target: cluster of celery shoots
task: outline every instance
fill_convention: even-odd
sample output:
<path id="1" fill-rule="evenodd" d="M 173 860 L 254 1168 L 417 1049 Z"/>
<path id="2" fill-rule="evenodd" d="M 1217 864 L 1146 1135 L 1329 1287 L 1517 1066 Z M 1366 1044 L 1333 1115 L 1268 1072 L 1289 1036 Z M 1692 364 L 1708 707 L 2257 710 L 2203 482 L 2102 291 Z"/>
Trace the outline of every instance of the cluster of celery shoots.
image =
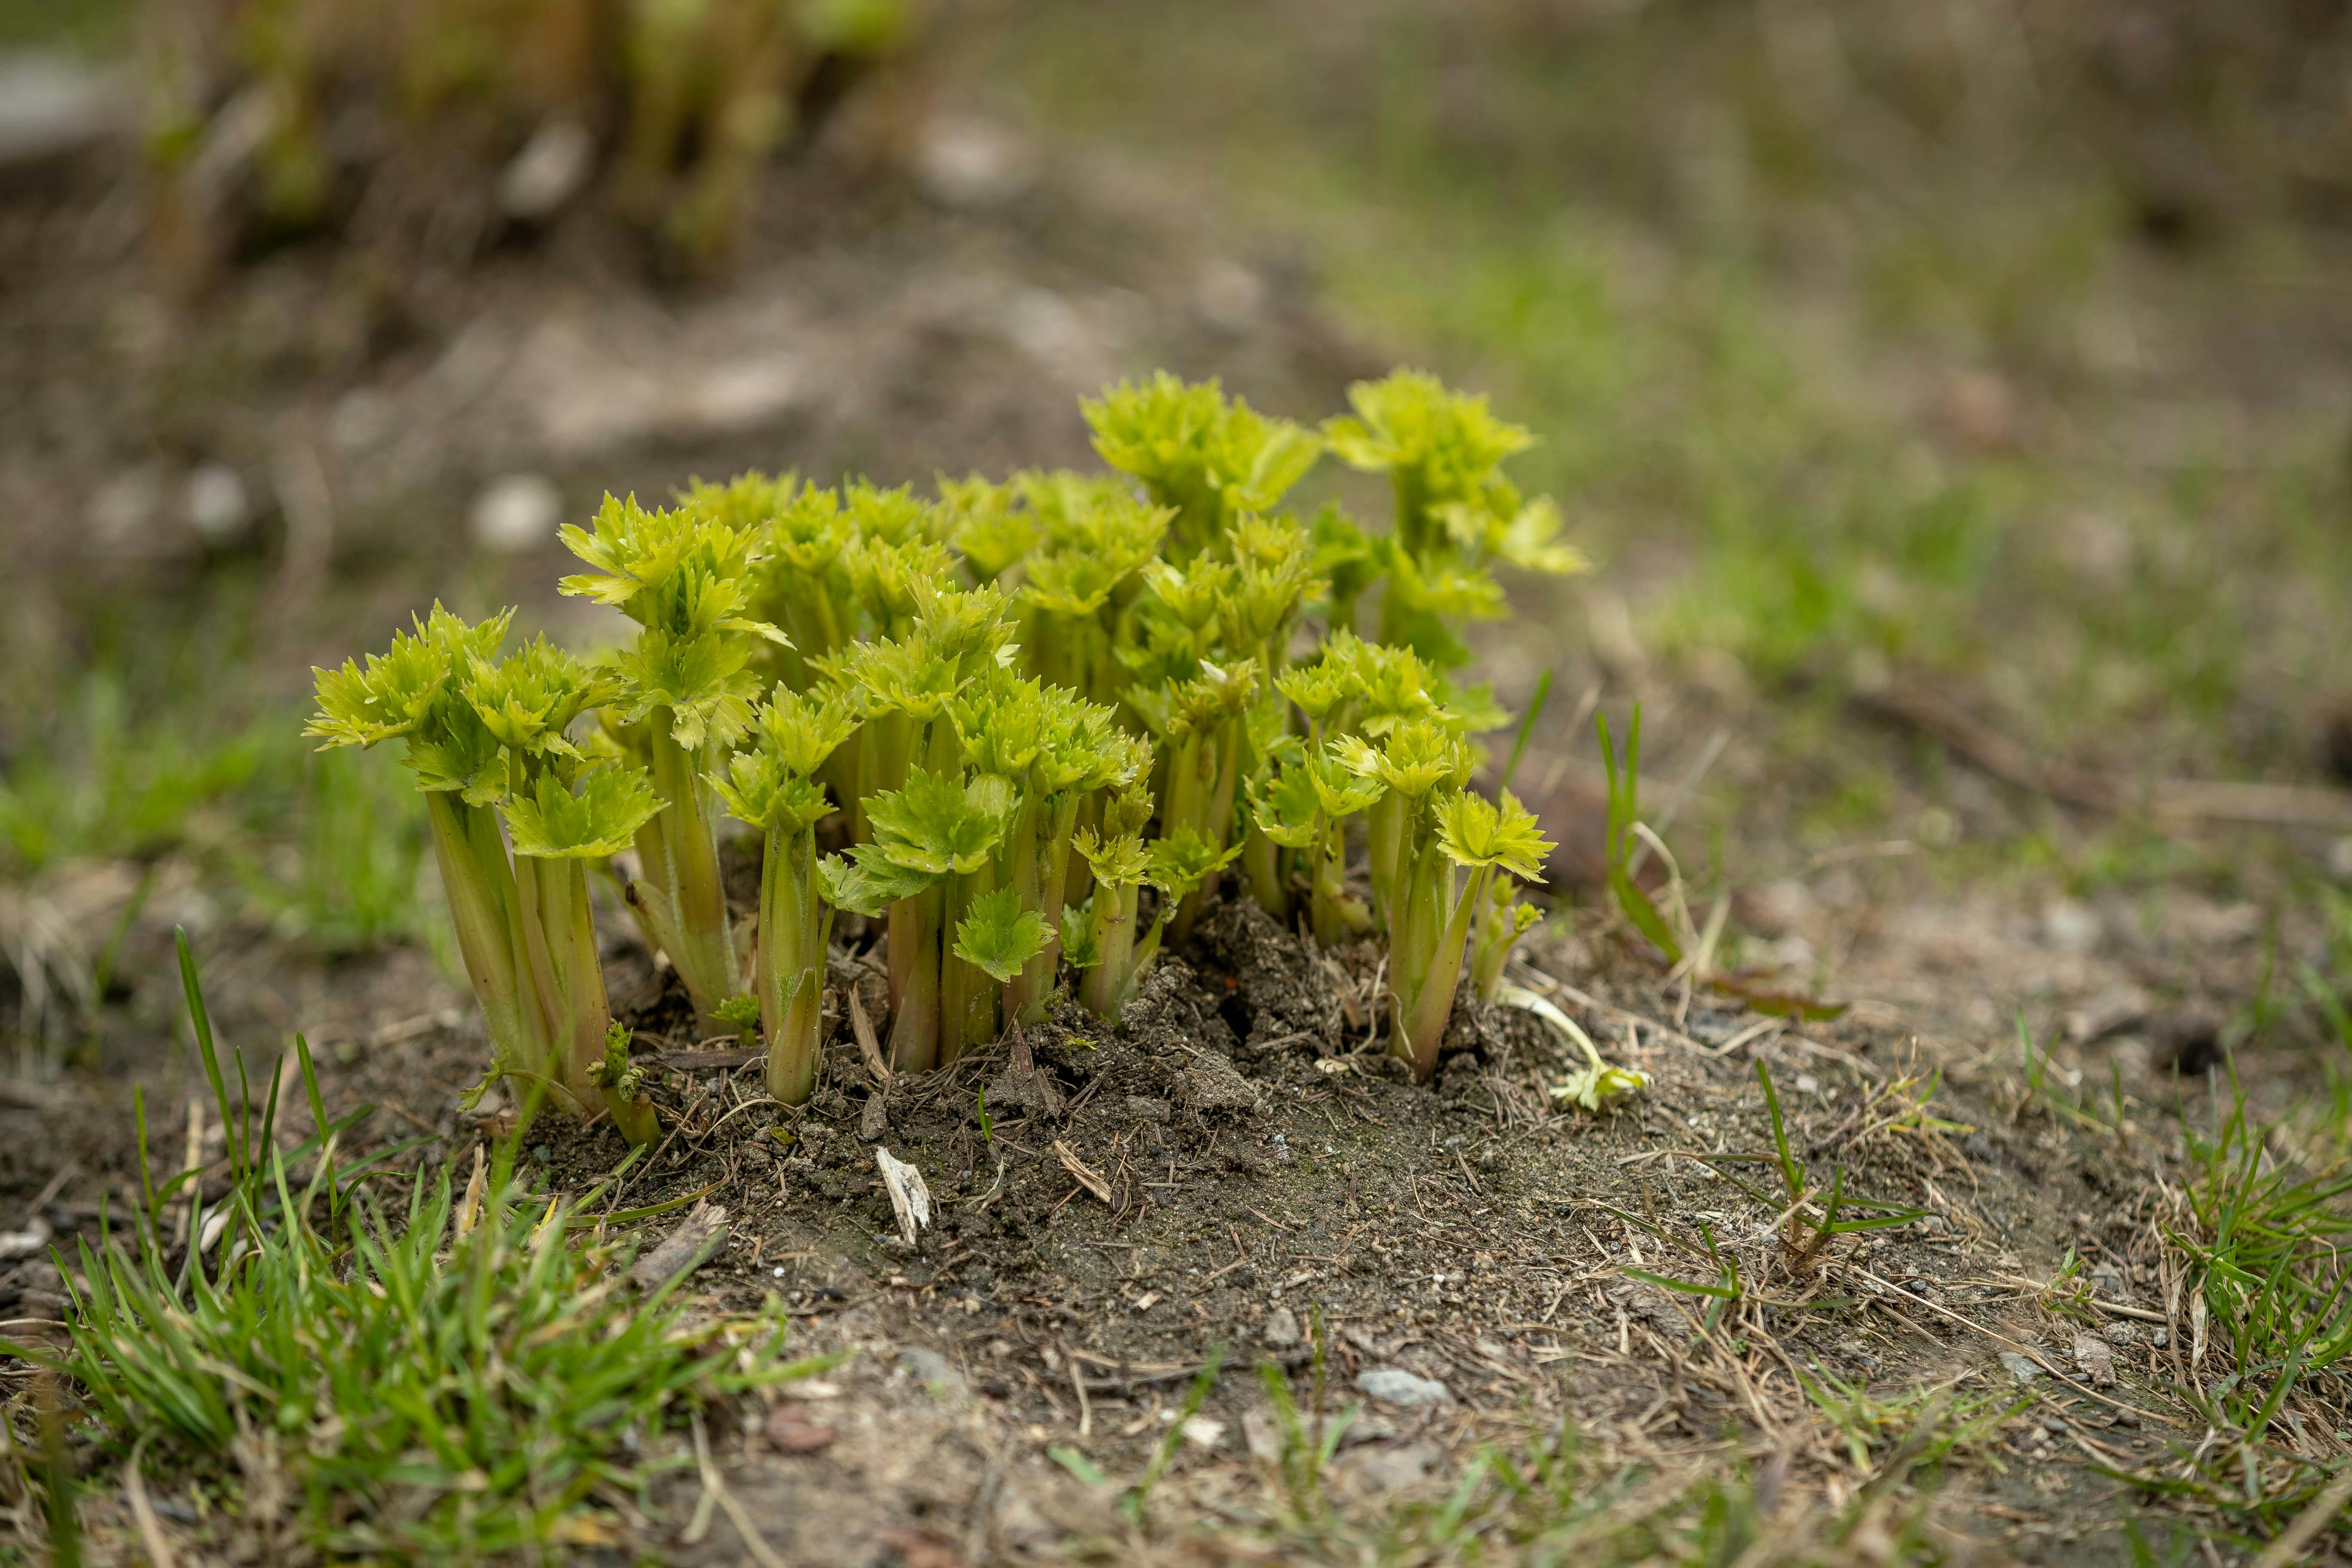
<path id="1" fill-rule="evenodd" d="M 591 874 L 610 879 L 649 947 L 667 956 L 709 1036 L 762 1031 L 770 1093 L 798 1104 L 815 1082 L 832 921 L 848 910 L 887 930 L 890 1057 L 900 1071 L 932 1068 L 1045 1014 L 1071 972 L 1083 1005 L 1115 1020 L 1167 943 L 1181 942 L 1223 877 L 1325 945 L 1385 933 L 1391 1048 L 1428 1078 L 1465 971 L 1491 996 L 1510 946 L 1538 918 L 1517 896 L 1551 847 L 1516 797 L 1473 791 L 1476 734 L 1507 721 L 1483 689 L 1456 684 L 1465 622 L 1505 613 L 1494 563 L 1559 574 L 1580 568 L 1549 501 L 1524 500 L 1500 469 L 1531 437 L 1423 374 L 1406 372 L 1351 389 L 1352 412 L 1314 431 L 1163 374 L 1084 405 L 1108 474 L 1057 472 L 940 481 L 932 499 L 856 482 L 828 489 L 755 474 L 686 490 L 666 510 L 614 499 L 563 541 L 589 569 L 561 583 L 635 623 L 631 642 L 588 660 L 536 639 L 501 656 L 510 612 L 471 626 L 437 605 L 384 653 L 318 673 L 314 734 L 337 746 L 402 739 L 429 815 L 461 956 L 487 1016 L 499 1070 L 528 1087 L 527 1101 L 591 1115 L 600 1104 L 633 1141 L 653 1136 L 656 1118 L 606 1002 L 590 902 Z M 1370 534 L 1333 505 L 1301 521 L 1282 501 L 1324 452 L 1392 481 L 1393 526 Z M 722 816 L 765 836 L 756 916 L 731 916 L 719 869 Z M 1359 635 L 1360 602 L 1379 588 L 1378 638 Z"/>

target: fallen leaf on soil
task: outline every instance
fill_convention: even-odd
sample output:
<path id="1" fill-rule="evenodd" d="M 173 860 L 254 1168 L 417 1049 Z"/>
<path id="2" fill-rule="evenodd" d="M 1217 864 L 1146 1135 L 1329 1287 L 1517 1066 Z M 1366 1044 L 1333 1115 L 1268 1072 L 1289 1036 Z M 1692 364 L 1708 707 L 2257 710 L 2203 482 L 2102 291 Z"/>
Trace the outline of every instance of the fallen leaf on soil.
<path id="1" fill-rule="evenodd" d="M 1100 1174 L 1084 1163 L 1062 1141 L 1056 1140 L 1052 1146 L 1065 1169 L 1088 1192 L 1107 1205 L 1113 1203 L 1110 1187 Z"/>
<path id="2" fill-rule="evenodd" d="M 2073 1340 L 2073 1355 L 2077 1365 L 2094 1385 L 2105 1385 L 2114 1382 L 2116 1374 L 2113 1349 L 2105 1339 L 2087 1333 L 2077 1333 Z"/>
<path id="3" fill-rule="evenodd" d="M 729 1231 L 726 1208 L 699 1203 L 669 1237 L 634 1264 L 628 1277 L 643 1290 L 653 1291 L 673 1279 L 701 1266 L 724 1245 Z"/>
<path id="4" fill-rule="evenodd" d="M 903 1239 L 911 1247 L 917 1240 L 919 1228 L 929 1225 L 931 1198 L 920 1172 L 911 1164 L 896 1159 L 887 1149 L 877 1148 L 876 1162 L 891 1201 Z"/>
<path id="5" fill-rule="evenodd" d="M 834 1428 L 811 1421 L 793 1405 L 781 1405 L 768 1415 L 764 1429 L 768 1441 L 782 1452 L 798 1454 L 818 1451 L 831 1445 L 836 1436 Z"/>

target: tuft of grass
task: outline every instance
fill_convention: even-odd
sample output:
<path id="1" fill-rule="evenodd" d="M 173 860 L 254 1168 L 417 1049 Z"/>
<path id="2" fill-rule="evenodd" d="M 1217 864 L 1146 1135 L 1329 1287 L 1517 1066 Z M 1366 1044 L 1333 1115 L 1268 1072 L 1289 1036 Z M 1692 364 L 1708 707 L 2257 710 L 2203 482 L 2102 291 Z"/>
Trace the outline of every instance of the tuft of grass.
<path id="1" fill-rule="evenodd" d="M 2178 1445 L 2169 1462 L 2117 1476 L 2145 1491 L 2209 1507 L 2259 1538 L 2272 1538 L 2315 1505 L 2343 1473 L 2324 1466 L 2315 1437 L 2352 1423 L 2340 1369 L 2352 1349 L 2352 1171 L 2340 1163 L 2315 1170 L 2273 1152 L 2279 1129 L 2254 1121 L 2233 1070 L 2214 1086 L 2210 1131 L 2187 1127 L 2188 1167 L 2163 1236 L 2187 1272 L 2180 1313 L 2187 1343 L 2172 1346 L 2187 1378 L 2177 1392 L 2202 1419 L 2205 1431 L 2196 1445 Z"/>
<path id="2" fill-rule="evenodd" d="M 667 1284 L 640 1302 L 629 1296 L 614 1247 L 574 1242 L 577 1206 L 525 1193 L 512 1178 L 513 1148 L 501 1149 L 488 1179 L 455 1201 L 447 1173 L 412 1175 L 404 1198 L 380 1205 L 361 1184 L 387 1157 L 342 1162 L 338 1144 L 365 1110 L 329 1121 L 303 1040 L 295 1042 L 315 1131 L 298 1142 L 282 1140 L 275 1086 L 257 1113 L 242 1080 L 233 1095 L 223 1075 L 194 966 L 182 938 L 183 966 L 199 1049 L 228 1139 L 234 1185 L 210 1205 L 184 1176 L 155 1188 L 141 1145 L 142 1192 L 128 1227 L 81 1249 L 69 1347 L 61 1356 L 12 1346 L 69 1380 L 83 1402 L 76 1415 L 110 1456 L 145 1450 L 206 1486 L 241 1487 L 247 1525 L 276 1540 L 281 1510 L 317 1551 L 432 1561 L 464 1560 L 588 1539 L 592 1494 L 628 1497 L 647 1510 L 652 1476 L 691 1462 L 682 1447 L 659 1441 L 700 1405 L 822 1369 L 831 1360 L 786 1361 L 782 1313 L 690 1323 Z M 164 1218 L 174 1201 L 191 1205 L 184 1232 Z"/>
<path id="3" fill-rule="evenodd" d="M 178 715 L 147 716 L 138 710 L 123 679 L 103 668 L 88 674 L 45 733 L 23 736 L 21 748 L 0 772 L 0 871 L 25 878 L 68 858 L 146 858 L 202 837 L 201 820 L 208 811 L 257 810 L 257 784 L 264 784 L 294 752 L 281 723 L 262 721 L 229 730 L 207 730 Z"/>
<path id="4" fill-rule="evenodd" d="M 299 794 L 295 805 L 296 841 L 278 856 L 236 856 L 233 867 L 249 901 L 282 934 L 331 956 L 370 952 L 395 942 L 423 941 L 428 936 L 433 902 L 420 890 L 429 840 L 423 801 L 398 780 L 340 752 L 320 752 L 301 763 Z"/>

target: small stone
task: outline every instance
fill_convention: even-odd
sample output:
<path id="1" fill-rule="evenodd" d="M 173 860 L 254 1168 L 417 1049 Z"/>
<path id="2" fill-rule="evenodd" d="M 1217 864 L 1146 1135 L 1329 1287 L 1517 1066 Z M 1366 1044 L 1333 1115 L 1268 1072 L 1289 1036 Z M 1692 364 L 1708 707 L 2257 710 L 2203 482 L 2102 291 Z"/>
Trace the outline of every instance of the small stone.
<path id="1" fill-rule="evenodd" d="M 1213 1418 L 1196 1414 L 1182 1423 L 1181 1432 L 1185 1440 L 1204 1450 L 1213 1451 L 1223 1440 L 1226 1431 L 1224 1424 Z"/>
<path id="2" fill-rule="evenodd" d="M 561 511 L 561 498 L 553 483 L 542 475 L 527 472 L 506 475 L 491 481 L 478 496 L 469 513 L 469 529 L 475 543 L 482 549 L 501 555 L 523 554 L 554 541 Z"/>
<path id="3" fill-rule="evenodd" d="M 2000 1352 L 1999 1361 L 2019 1384 L 2032 1384 L 2040 1374 L 2042 1370 L 2032 1362 L 2019 1352 L 2006 1351 Z"/>
<path id="4" fill-rule="evenodd" d="M 243 535 L 252 521 L 251 503 L 245 484 L 236 470 L 221 463 L 206 463 L 191 473 L 185 491 L 185 509 L 188 523 L 207 544 L 217 546 L 232 543 Z"/>
<path id="5" fill-rule="evenodd" d="M 1265 1342 L 1271 1348 L 1286 1349 L 1297 1345 L 1302 1340 L 1302 1331 L 1297 1317 L 1289 1309 L 1277 1307 L 1268 1313 L 1262 1332 Z"/>
<path id="6" fill-rule="evenodd" d="M 1423 1378 L 1402 1369 L 1382 1368 L 1364 1370 L 1355 1380 L 1356 1386 L 1368 1396 L 1403 1408 L 1416 1408 L 1452 1401 L 1452 1392 L 1443 1381 Z"/>
<path id="7" fill-rule="evenodd" d="M 1126 1109 L 1132 1119 L 1141 1121 L 1161 1123 L 1169 1121 L 1172 1115 L 1172 1107 L 1167 1100 L 1143 1096 L 1129 1096 L 1126 1100 Z"/>
<path id="8" fill-rule="evenodd" d="M 0 54 L 0 167 L 34 162 L 73 151 L 129 125 L 135 118 L 128 80 L 122 73 L 99 74 L 64 53 L 26 51 Z"/>
<path id="9" fill-rule="evenodd" d="M 1206 1112 L 1222 1111 L 1244 1112 L 1255 1110 L 1259 1100 L 1256 1088 L 1225 1058 L 1218 1054 L 1203 1052 L 1176 1076 L 1178 1088 L 1186 1103 L 1196 1110 Z"/>
<path id="10" fill-rule="evenodd" d="M 916 153 L 916 174 L 926 195 L 945 206 L 977 209 L 1000 205 L 1023 194 L 1034 179 L 1034 160 L 1026 144 L 1012 132 L 990 122 L 971 119 L 941 117 L 926 128 Z"/>
<path id="11" fill-rule="evenodd" d="M 2042 910 L 2042 924 L 2044 937 L 2053 946 L 2070 953 L 2087 953 L 2099 945 L 2105 933 L 2104 921 L 2098 912 L 2088 904 L 2074 900 L 2054 900 Z"/>
<path id="12" fill-rule="evenodd" d="M 2138 1343 L 2144 1336 L 2142 1331 L 2137 1323 L 2120 1321 L 2105 1325 L 2101 1331 L 2102 1335 L 2111 1345 L 2126 1346 Z"/>
<path id="13" fill-rule="evenodd" d="M 593 138 L 584 125 L 574 120 L 558 119 L 541 125 L 502 173 L 499 194 L 500 208 L 508 216 L 527 223 L 541 222 L 554 215 L 583 186 L 591 171 L 594 152 Z"/>
<path id="14" fill-rule="evenodd" d="M 924 1347 L 908 1346 L 901 1349 L 899 1359 L 902 1366 L 933 1399 L 945 1403 L 961 1402 L 966 1393 L 964 1382 L 961 1374 L 940 1353 Z"/>
<path id="15" fill-rule="evenodd" d="M 782 1453 L 798 1454 L 815 1452 L 828 1447 L 835 1440 L 836 1433 L 833 1428 L 811 1421 L 793 1404 L 779 1405 L 769 1415 L 764 1426 L 765 1436 L 772 1446 Z"/>
<path id="16" fill-rule="evenodd" d="M 1444 1451 L 1436 1443 L 1423 1441 L 1402 1445 L 1381 1444 L 1363 1447 L 1349 1460 L 1349 1468 L 1366 1489 L 1377 1492 L 1397 1491 L 1423 1481 L 1444 1461 Z"/>
<path id="17" fill-rule="evenodd" d="M 2072 1348 L 2076 1365 L 2095 1386 L 2111 1384 L 2116 1380 L 2116 1367 L 2113 1349 L 2105 1339 L 2088 1333 L 2079 1333 L 2074 1336 Z"/>

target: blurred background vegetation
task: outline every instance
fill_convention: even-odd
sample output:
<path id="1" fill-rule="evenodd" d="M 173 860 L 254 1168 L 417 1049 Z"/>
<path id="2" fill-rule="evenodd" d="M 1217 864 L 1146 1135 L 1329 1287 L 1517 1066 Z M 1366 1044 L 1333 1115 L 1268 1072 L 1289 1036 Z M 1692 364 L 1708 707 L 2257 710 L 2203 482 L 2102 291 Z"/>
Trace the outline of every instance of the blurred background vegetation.
<path id="1" fill-rule="evenodd" d="M 1084 456 L 1071 393 L 1162 363 L 1220 374 L 1254 402 L 1310 416 L 1352 376 L 1399 360 L 1487 392 L 1545 438 L 1528 477 L 1560 498 L 1599 574 L 1573 589 L 1527 586 L 1485 651 L 1507 696 L 1553 665 L 1614 710 L 1640 700 L 1670 777 L 1722 730 L 1736 737 L 1682 819 L 1693 868 L 1734 885 L 1843 847 L 1896 841 L 1917 853 L 1858 861 L 1864 895 L 1879 900 L 1993 888 L 2024 900 L 2189 885 L 2283 914 L 2299 963 L 2344 963 L 2316 910 L 2352 875 L 2352 836 L 2324 820 L 2279 831 L 2083 810 L 1988 782 L 1915 727 L 1883 721 L 1889 691 L 1932 690 L 2042 756 L 2104 775 L 2315 784 L 2352 777 L 2352 8 L 2331 0 L 2053 0 L 2003 6 L 1858 0 L 35 0 L 0 19 L 21 106 L 36 76 L 65 104 L 0 163 L 0 273 L 11 356 L 0 491 L 23 564 L 20 613 L 0 632 L 0 875 L 24 889 L 71 864 L 188 853 L 216 868 L 236 917 L 333 952 L 415 934 L 415 830 L 399 793 L 305 760 L 291 740 L 306 665 L 381 638 L 382 622 L 440 592 L 471 609 L 543 577 L 552 513 L 583 511 L 604 483 L 649 490 L 750 461 L 828 475 L 853 463 L 887 481 Z M 466 353 L 535 354 L 563 322 L 587 321 L 586 348 L 541 379 L 562 384 L 532 445 L 459 444 L 498 425 L 508 384 L 483 376 L 464 405 Z M 773 379 L 697 359 L 766 331 L 845 344 Z M 428 460 L 368 420 L 442 404 L 448 440 Z M 491 330 L 530 317 L 523 350 Z"/>

